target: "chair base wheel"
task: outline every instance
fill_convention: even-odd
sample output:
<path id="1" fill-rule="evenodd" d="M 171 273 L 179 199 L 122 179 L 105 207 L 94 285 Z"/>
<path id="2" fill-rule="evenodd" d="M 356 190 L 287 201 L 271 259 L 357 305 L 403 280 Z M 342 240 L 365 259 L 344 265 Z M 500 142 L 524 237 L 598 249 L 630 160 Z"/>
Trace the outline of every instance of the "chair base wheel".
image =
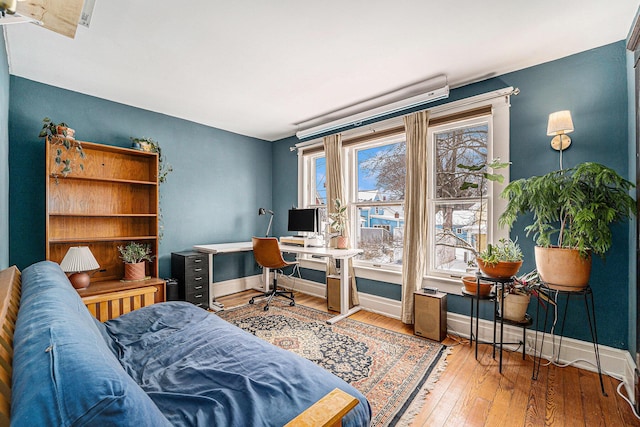
<path id="1" fill-rule="evenodd" d="M 254 302 L 253 297 L 251 300 L 250 298 L 249 304 L 254 304 Z"/>
<path id="2" fill-rule="evenodd" d="M 291 301 L 289 305 L 291 306 L 295 306 L 295 302 L 292 301 L 292 303 Z"/>
<path id="3" fill-rule="evenodd" d="M 265 306 L 263 310 L 266 311 L 270 310 L 269 309 L 269 306 L 267 306 L 269 305 Z"/>

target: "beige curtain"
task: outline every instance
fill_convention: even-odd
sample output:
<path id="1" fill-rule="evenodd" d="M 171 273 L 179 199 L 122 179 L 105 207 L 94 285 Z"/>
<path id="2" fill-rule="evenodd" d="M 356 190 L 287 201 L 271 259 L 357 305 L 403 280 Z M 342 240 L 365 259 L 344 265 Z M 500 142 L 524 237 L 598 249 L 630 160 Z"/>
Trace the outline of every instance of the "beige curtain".
<path id="1" fill-rule="evenodd" d="M 329 214 L 335 211 L 334 200 L 338 198 L 342 201 L 346 203 L 343 186 L 343 176 L 341 164 L 342 139 L 340 134 L 335 134 L 323 138 L 326 160 L 326 172 L 327 210 Z M 348 268 L 351 279 L 351 291 L 353 303 L 356 305 L 360 304 L 356 286 L 356 281 L 351 258 L 346 266 L 341 266 L 341 268 Z M 330 262 L 327 266 L 327 274 L 336 274 L 335 266 Z M 347 222 L 347 226 L 343 233 L 349 242 L 350 231 L 349 222 Z"/>
<path id="2" fill-rule="evenodd" d="M 414 292 L 421 287 L 426 261 L 428 218 L 427 191 L 427 167 L 428 163 L 427 132 L 429 117 L 428 111 L 420 111 L 404 117 L 404 121 L 406 133 L 406 175 L 405 198 L 405 225 L 402 270 L 402 302 L 401 319 L 403 323 L 410 324 L 414 323 Z"/>

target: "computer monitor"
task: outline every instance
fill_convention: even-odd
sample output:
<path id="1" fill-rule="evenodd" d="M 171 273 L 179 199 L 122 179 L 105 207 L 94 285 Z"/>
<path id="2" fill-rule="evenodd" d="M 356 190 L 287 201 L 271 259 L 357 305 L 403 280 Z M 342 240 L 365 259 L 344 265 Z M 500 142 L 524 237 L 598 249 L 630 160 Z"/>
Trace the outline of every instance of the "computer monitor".
<path id="1" fill-rule="evenodd" d="M 318 210 L 315 208 L 308 208 L 306 209 L 290 209 L 288 213 L 288 231 L 297 233 L 302 232 L 318 233 Z"/>

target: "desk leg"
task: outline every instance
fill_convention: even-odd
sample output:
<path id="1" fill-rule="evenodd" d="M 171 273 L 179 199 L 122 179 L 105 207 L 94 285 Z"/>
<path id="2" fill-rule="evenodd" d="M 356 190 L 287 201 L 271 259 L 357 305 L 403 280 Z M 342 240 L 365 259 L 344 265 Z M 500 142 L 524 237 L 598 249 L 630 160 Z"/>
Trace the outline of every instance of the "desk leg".
<path id="1" fill-rule="evenodd" d="M 264 288 L 264 292 L 266 295 L 269 291 L 269 290 L 270 282 L 269 284 L 270 278 L 270 269 L 265 267 L 263 267 L 263 274 Z"/>
<path id="2" fill-rule="evenodd" d="M 210 299 L 209 304 L 209 309 L 216 311 L 224 310 L 224 305 L 216 301 L 216 296 L 214 288 L 214 275 L 213 277 L 214 268 L 213 264 L 214 260 L 214 253 L 208 253 L 208 267 L 209 281 L 208 285 L 209 289 L 209 295 Z"/>
<path id="3" fill-rule="evenodd" d="M 340 293 L 341 297 L 340 306 L 340 314 L 326 321 L 329 324 L 333 324 L 357 312 L 362 308 L 358 305 L 349 310 L 349 297 L 351 289 L 350 288 L 349 272 L 347 267 L 348 263 L 348 259 L 342 259 L 341 262 L 342 266 L 340 276 Z"/>

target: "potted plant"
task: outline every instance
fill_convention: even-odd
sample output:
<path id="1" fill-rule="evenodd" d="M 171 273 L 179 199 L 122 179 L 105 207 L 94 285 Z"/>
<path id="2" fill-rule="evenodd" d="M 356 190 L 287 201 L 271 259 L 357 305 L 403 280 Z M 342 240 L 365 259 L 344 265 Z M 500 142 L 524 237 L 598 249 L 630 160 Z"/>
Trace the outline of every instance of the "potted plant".
<path id="1" fill-rule="evenodd" d="M 606 166 L 591 162 L 586 162 L 569 169 L 554 171 L 542 176 L 536 176 L 511 182 L 504 190 L 501 195 L 509 201 L 499 220 L 500 225 L 511 227 L 519 215 L 532 212 L 534 221 L 524 229 L 528 235 L 532 234 L 536 244 L 535 253 L 536 267 L 541 279 L 552 289 L 576 291 L 586 288 L 589 280 L 592 253 L 603 258 L 612 244 L 611 224 L 623 221 L 636 214 L 635 201 L 629 196 L 629 190 L 635 186 Z"/>
<path id="2" fill-rule="evenodd" d="M 168 174 L 173 171 L 172 167 L 166 160 L 162 152 L 158 142 L 157 142 L 151 138 L 144 137 L 140 138 L 135 137 L 131 137 L 132 144 L 132 148 L 136 149 L 140 149 L 147 152 L 158 153 L 158 161 L 159 165 L 158 176 L 158 180 L 160 183 L 164 183 Z"/>
<path id="3" fill-rule="evenodd" d="M 332 222 L 331 221 L 330 227 L 338 233 L 337 240 L 337 245 L 336 245 L 338 249 L 346 249 L 348 245 L 347 239 L 344 235 L 348 218 L 347 217 L 347 206 L 342 204 L 341 200 L 337 197 L 334 202 L 335 211 L 328 214 L 328 215 Z"/>
<path id="4" fill-rule="evenodd" d="M 508 238 L 501 238 L 496 245 L 488 244 L 487 248 L 479 253 L 476 259 L 479 268 L 486 276 L 494 278 L 509 278 L 517 274 L 523 262 L 523 255 L 520 247 L 518 243 Z"/>
<path id="5" fill-rule="evenodd" d="M 66 176 L 73 171 L 75 161 L 79 158 L 79 168 L 84 171 L 84 166 L 83 161 L 86 157 L 80 142 L 74 139 L 75 131 L 63 122 L 56 124 L 46 117 L 43 120 L 43 126 L 38 137 L 46 138 L 47 142 L 56 146 L 54 159 L 56 166 L 54 173 L 57 182 L 58 175 Z"/>
<path id="6" fill-rule="evenodd" d="M 46 117 L 42 120 L 43 122 L 43 126 L 40 132 L 39 137 L 45 137 L 50 138 L 55 137 L 59 137 L 71 139 L 74 139 L 75 131 L 69 127 L 69 125 L 63 122 L 55 124 L 50 118 Z"/>
<path id="7" fill-rule="evenodd" d="M 513 282 L 505 284 L 504 309 L 502 308 L 503 300 L 499 289 L 498 293 L 499 313 L 505 319 L 517 322 L 523 322 L 526 318 L 526 312 L 528 308 L 531 297 L 537 298 L 539 304 L 544 305 L 547 303 L 556 306 L 555 301 L 546 294 L 540 287 L 542 283 L 537 271 L 535 270 L 521 276 L 514 277 Z"/>
<path id="8" fill-rule="evenodd" d="M 134 242 L 130 242 L 125 246 L 118 246 L 120 257 L 124 262 L 124 280 L 132 281 L 135 280 L 143 280 L 145 277 L 145 261 L 152 261 L 154 257 L 152 253 L 150 245 Z"/>

